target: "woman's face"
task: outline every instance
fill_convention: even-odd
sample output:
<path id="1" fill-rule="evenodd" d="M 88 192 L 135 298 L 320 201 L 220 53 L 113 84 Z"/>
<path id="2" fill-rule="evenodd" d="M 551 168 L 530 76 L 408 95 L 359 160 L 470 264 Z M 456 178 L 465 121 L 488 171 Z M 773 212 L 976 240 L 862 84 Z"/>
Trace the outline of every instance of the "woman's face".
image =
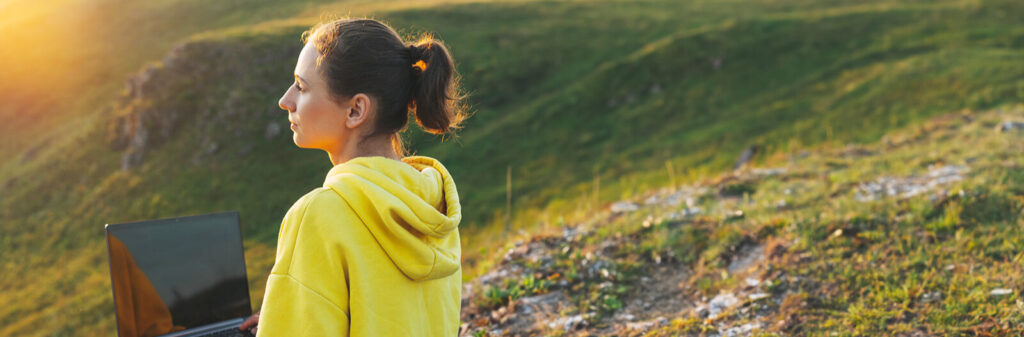
<path id="1" fill-rule="evenodd" d="M 298 147 L 305 148 L 322 149 L 329 152 L 338 151 L 354 129 L 346 128 L 346 113 L 350 110 L 348 104 L 340 105 L 331 100 L 327 85 L 320 72 L 316 67 L 316 58 L 320 55 L 311 41 L 303 47 L 300 53 L 295 70 L 295 81 L 292 85 L 279 100 L 279 106 L 289 112 L 288 118 L 291 123 L 291 129 L 294 133 L 293 140 Z"/>

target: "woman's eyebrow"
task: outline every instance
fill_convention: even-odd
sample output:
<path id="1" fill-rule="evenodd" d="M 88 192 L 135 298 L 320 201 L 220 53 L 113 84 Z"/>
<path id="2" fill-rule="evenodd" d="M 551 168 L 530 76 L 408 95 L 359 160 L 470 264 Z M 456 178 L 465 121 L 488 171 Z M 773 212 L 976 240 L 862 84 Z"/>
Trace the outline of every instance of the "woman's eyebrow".
<path id="1" fill-rule="evenodd" d="M 294 74 L 295 78 L 299 79 L 303 83 L 308 85 L 309 82 L 307 81 L 303 78 L 297 74 Z"/>

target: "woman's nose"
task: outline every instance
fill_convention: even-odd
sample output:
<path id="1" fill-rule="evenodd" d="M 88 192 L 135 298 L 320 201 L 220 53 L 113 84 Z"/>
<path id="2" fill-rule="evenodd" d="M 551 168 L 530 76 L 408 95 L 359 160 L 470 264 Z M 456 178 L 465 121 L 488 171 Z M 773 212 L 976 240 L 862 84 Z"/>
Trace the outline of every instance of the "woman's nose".
<path id="1" fill-rule="evenodd" d="M 286 110 L 290 112 L 295 110 L 292 104 L 286 100 L 287 96 L 283 96 L 279 101 L 279 107 L 284 110 Z"/>

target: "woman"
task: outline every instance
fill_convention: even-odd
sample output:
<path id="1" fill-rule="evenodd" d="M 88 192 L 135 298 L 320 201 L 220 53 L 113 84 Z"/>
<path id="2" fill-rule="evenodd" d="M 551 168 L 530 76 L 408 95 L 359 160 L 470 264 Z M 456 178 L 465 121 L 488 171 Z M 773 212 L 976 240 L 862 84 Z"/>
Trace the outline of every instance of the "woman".
<path id="1" fill-rule="evenodd" d="M 399 132 L 405 129 L 410 111 L 426 131 L 440 135 L 455 129 L 464 118 L 454 64 L 444 44 L 428 36 L 407 46 L 390 26 L 371 19 L 342 19 L 314 26 L 301 35 L 305 45 L 299 55 L 293 84 L 279 101 L 280 107 L 288 111 L 296 146 L 325 150 L 334 166 L 327 174 L 324 185 L 303 196 L 288 210 L 280 227 L 275 264 L 269 276 L 261 310 L 239 327 L 262 336 L 455 336 L 459 325 L 461 275 L 459 230 L 461 208 L 454 181 L 444 166 L 432 157 L 405 156 Z"/>

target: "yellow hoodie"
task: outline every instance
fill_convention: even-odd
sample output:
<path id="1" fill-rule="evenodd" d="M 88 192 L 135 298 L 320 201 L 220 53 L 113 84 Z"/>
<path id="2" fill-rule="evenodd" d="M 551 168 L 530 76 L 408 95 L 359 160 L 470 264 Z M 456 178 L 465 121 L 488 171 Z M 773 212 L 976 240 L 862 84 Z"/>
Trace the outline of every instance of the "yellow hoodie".
<path id="1" fill-rule="evenodd" d="M 461 219 L 461 208 L 455 184 L 447 169 L 436 159 L 423 156 L 408 156 L 400 162 L 384 157 L 355 157 L 335 166 L 328 172 L 324 185 L 303 196 L 289 209 L 282 222 L 277 245 L 276 259 L 267 283 L 258 325 L 257 337 L 276 336 L 454 336 L 458 333 L 461 296 L 461 252 L 458 225 Z"/>

